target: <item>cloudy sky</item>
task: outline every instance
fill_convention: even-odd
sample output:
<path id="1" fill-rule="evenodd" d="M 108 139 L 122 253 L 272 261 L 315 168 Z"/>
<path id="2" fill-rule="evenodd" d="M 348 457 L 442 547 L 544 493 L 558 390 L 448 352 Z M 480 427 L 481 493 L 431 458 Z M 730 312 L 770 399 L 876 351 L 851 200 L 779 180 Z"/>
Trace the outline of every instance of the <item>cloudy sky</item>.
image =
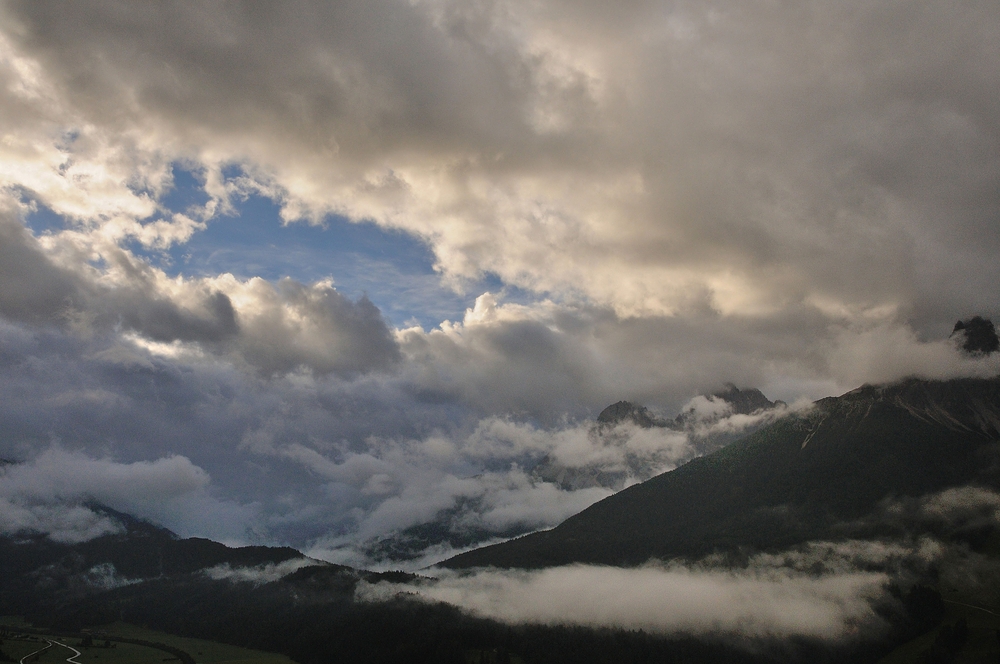
<path id="1" fill-rule="evenodd" d="M 474 525 L 499 534 L 513 524 L 547 527 L 609 493 L 599 488 L 568 492 L 531 476 L 525 463 L 546 455 L 614 464 L 588 434 L 588 422 L 608 403 L 629 398 L 671 417 L 694 397 L 732 382 L 792 403 L 912 374 L 934 377 L 996 374 L 997 360 L 961 356 L 947 336 L 959 318 L 1000 315 L 1000 13 L 993 2 L 619 2 L 394 0 L 276 3 L 59 3 L 0 1 L 0 457 L 25 463 L 0 475 L 0 532 L 34 528 L 71 541 L 115 528 L 83 505 L 89 497 L 189 533 L 236 542 L 286 542 L 332 558 L 349 543 L 427 522 L 441 511 L 475 503 Z M 683 442 L 667 435 L 634 443 L 668 461 L 684 457 Z"/>

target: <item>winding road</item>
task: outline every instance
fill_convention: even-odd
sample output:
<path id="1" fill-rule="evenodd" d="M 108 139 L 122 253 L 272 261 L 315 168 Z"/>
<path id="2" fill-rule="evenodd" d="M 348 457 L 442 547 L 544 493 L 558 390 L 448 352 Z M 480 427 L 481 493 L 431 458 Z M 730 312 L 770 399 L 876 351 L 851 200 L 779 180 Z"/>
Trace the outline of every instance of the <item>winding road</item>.
<path id="1" fill-rule="evenodd" d="M 25 664 L 27 660 L 33 656 L 41 653 L 48 649 L 53 647 L 53 642 L 47 639 L 47 644 L 46 646 L 23 657 L 19 660 L 19 664 Z"/>
<path id="2" fill-rule="evenodd" d="M 58 641 L 50 641 L 50 643 L 53 643 L 67 649 L 71 650 L 74 654 L 67 658 L 65 661 L 74 664 L 81 664 L 76 658 L 80 656 L 81 652 L 72 647 Z"/>
<path id="3" fill-rule="evenodd" d="M 51 648 L 56 645 L 69 650 L 75 653 L 69 657 L 67 657 L 65 661 L 71 664 L 81 664 L 77 659 L 81 654 L 81 652 L 61 642 L 46 638 L 47 644 L 46 646 L 23 657 L 19 662 L 19 664 L 26 664 L 27 660 L 32 657 L 41 653 Z"/>

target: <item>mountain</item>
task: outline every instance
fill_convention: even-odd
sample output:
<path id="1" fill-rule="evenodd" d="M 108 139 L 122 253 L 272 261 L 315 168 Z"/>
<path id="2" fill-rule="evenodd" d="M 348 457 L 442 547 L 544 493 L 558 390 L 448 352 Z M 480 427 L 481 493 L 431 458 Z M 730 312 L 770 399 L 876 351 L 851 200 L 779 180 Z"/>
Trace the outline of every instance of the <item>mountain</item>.
<path id="1" fill-rule="evenodd" d="M 41 534 L 24 534 L 0 537 L 0 607 L 21 607 L 21 612 L 30 612 L 35 606 L 71 603 L 96 593 L 149 580 L 199 574 L 208 569 L 223 565 L 233 568 L 251 568 L 305 559 L 301 553 L 291 548 L 255 546 L 232 548 L 217 542 L 200 538 L 183 539 L 166 529 L 98 504 L 88 504 L 89 510 L 112 519 L 122 526 L 121 532 L 100 536 L 84 542 L 72 544 L 54 541 Z M 305 560 L 313 565 L 320 561 Z"/>
<path id="2" fill-rule="evenodd" d="M 733 412 L 740 414 L 748 414 L 775 407 L 783 402 L 772 402 L 757 388 L 738 388 L 730 382 L 724 390 L 713 393 L 713 396 L 726 402 L 732 407 Z"/>
<path id="3" fill-rule="evenodd" d="M 958 335 L 962 342 L 961 348 L 967 353 L 973 355 L 986 355 L 1000 350 L 1000 342 L 993 321 L 975 316 L 968 320 L 957 322 L 953 329 L 952 336 Z"/>
<path id="4" fill-rule="evenodd" d="M 646 407 L 637 405 L 631 402 L 622 400 L 603 409 L 596 419 L 598 425 L 614 425 L 625 422 L 629 422 L 644 428 L 651 428 L 655 426 L 668 426 L 668 422 L 655 417 Z"/>
<path id="5" fill-rule="evenodd" d="M 726 384 L 723 390 L 696 397 L 689 407 L 672 419 L 658 417 L 647 408 L 628 401 L 620 401 L 604 408 L 586 433 L 594 448 L 610 452 L 580 464 L 568 464 L 553 455 L 517 458 L 518 465 L 529 470 L 530 479 L 534 484 L 552 483 L 565 492 L 597 488 L 614 491 L 650 478 L 698 456 L 714 451 L 783 414 L 784 402 L 772 402 L 758 389 Z M 407 565 L 412 569 L 443 559 L 456 550 L 481 545 L 492 540 L 515 537 L 538 529 L 537 522 L 507 524 L 503 529 L 487 527 L 477 517 L 487 508 L 480 497 L 466 497 L 438 513 L 429 521 L 352 545 L 358 558 L 380 565 Z M 643 442 L 636 444 L 636 436 L 647 431 L 661 436 L 647 436 Z M 755 416 L 732 422 L 726 419 L 735 414 Z"/>
<path id="6" fill-rule="evenodd" d="M 56 542 L 43 535 L 24 535 L 16 537 L 0 537 L 0 556 L 5 570 L 15 575 L 25 575 L 44 567 L 71 571 L 89 569 L 95 565 L 111 564 L 123 578 L 138 579 L 191 572 L 224 563 L 240 566 L 275 564 L 303 556 L 295 549 L 258 546 L 231 548 L 217 542 L 200 538 L 182 539 L 169 530 L 99 504 L 88 504 L 89 509 L 99 514 L 111 517 L 123 527 L 123 532 L 101 536 L 75 545 Z"/>
<path id="7" fill-rule="evenodd" d="M 418 599 L 414 590 L 437 581 L 401 572 L 375 573 L 311 560 L 291 548 L 231 547 L 207 540 L 179 538 L 170 531 L 96 504 L 87 507 L 119 522 L 121 531 L 76 544 L 55 542 L 41 535 L 0 536 L 0 614 L 22 615 L 37 625 L 67 630 L 125 621 L 177 634 L 285 653 L 299 662 L 455 662 L 482 661 L 606 662 L 617 661 L 751 662 L 871 662 L 940 623 L 946 604 L 933 585 L 938 570 L 893 580 L 870 606 L 877 629 L 844 639 L 672 633 L 664 634 L 626 628 L 504 623 L 464 612 L 451 605 Z M 936 383 L 911 381 L 891 386 L 861 388 L 842 397 L 819 401 L 811 411 L 784 416 L 739 442 L 608 498 L 552 530 L 475 552 L 491 557 L 485 564 L 528 568 L 575 561 L 632 564 L 654 557 L 699 556 L 715 550 L 778 547 L 816 537 L 873 527 L 866 519 L 883 496 L 915 496 L 971 481 L 998 486 L 997 441 L 1000 436 L 1000 380 Z M 464 567 L 469 554 L 451 560 L 451 566 Z M 953 602 L 965 606 L 974 600 L 959 595 Z"/>
<path id="8" fill-rule="evenodd" d="M 912 379 L 890 385 L 862 387 L 839 397 L 822 399 L 806 412 L 791 413 L 727 447 L 627 489 L 597 503 L 553 529 L 466 553 L 446 561 L 443 566 L 457 568 L 485 566 L 535 568 L 579 562 L 615 565 L 638 565 L 652 558 L 697 557 L 718 551 L 763 550 L 784 547 L 823 537 L 843 537 L 853 529 L 872 528 L 865 520 L 889 500 L 915 497 L 957 486 L 1000 487 L 1000 378 L 935 381 Z"/>
<path id="9" fill-rule="evenodd" d="M 688 407 L 673 419 L 658 418 L 645 407 L 626 401 L 619 401 L 605 408 L 599 415 L 590 435 L 603 446 L 624 449 L 624 464 L 610 468 L 596 464 L 581 466 L 568 466 L 549 456 L 540 460 L 531 473 L 535 480 L 555 484 L 565 491 L 599 487 L 617 491 L 632 483 L 643 481 L 695 458 L 715 451 L 778 417 L 786 406 L 783 402 L 770 400 L 757 388 L 738 388 L 729 382 L 722 391 L 696 397 Z M 631 425 L 647 430 L 658 429 L 683 435 L 684 446 L 666 445 L 660 448 L 630 449 Z M 717 426 L 734 415 L 757 416 L 743 419 L 735 426 Z"/>
<path id="10" fill-rule="evenodd" d="M 767 638 L 727 640 L 682 633 L 662 634 L 611 627 L 595 628 L 542 624 L 508 624 L 475 616 L 444 603 L 420 601 L 411 593 L 391 590 L 435 582 L 428 578 L 397 572 L 375 573 L 308 560 L 292 549 L 257 547 L 232 548 L 207 540 L 181 539 L 166 530 L 96 505 L 90 508 L 118 518 L 126 531 L 75 544 L 56 544 L 43 537 L 0 536 L 0 615 L 25 617 L 34 635 L 57 634 L 81 650 L 86 660 L 116 658 L 115 651 L 88 648 L 84 641 L 101 633 L 103 625 L 121 621 L 173 634 L 285 654 L 301 664 L 366 663 L 563 662 L 577 664 L 639 661 L 749 664 L 871 662 L 895 646 L 927 630 L 940 619 L 940 608 L 927 615 L 919 593 L 897 594 L 885 606 L 892 628 L 884 635 L 845 643 L 804 638 L 789 642 Z M 359 596 L 358 591 L 386 582 L 392 594 L 377 602 Z M 0 638 L 16 639 L 21 626 L 10 631 L 0 627 Z M 190 652 L 191 660 L 203 653 Z"/>
<path id="11" fill-rule="evenodd" d="M 682 429 L 697 417 L 698 413 L 692 407 L 681 413 L 672 421 L 656 417 L 646 407 L 622 400 L 607 407 L 597 416 L 597 424 L 606 426 L 624 423 L 631 423 L 643 428 L 664 427 Z M 720 400 L 728 406 L 726 414 L 750 414 L 783 405 L 783 402 L 771 402 L 758 388 L 737 388 L 733 383 L 727 383 L 724 389 L 705 396 L 706 400 L 714 401 Z"/>

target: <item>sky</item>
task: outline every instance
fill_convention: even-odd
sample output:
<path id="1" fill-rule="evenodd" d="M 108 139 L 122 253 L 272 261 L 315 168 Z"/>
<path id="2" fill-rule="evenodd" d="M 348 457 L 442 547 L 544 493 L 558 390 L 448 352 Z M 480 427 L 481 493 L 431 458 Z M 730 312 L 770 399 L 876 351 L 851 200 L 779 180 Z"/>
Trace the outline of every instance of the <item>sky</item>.
<path id="1" fill-rule="evenodd" d="M 0 455 L 15 462 L 0 474 L 0 533 L 34 529 L 73 542 L 116 527 L 86 505 L 93 499 L 189 534 L 235 543 L 289 544 L 326 559 L 363 564 L 356 543 L 431 522 L 442 512 L 460 510 L 471 526 L 500 537 L 512 527 L 547 528 L 610 493 L 599 486 L 567 491 L 530 473 L 539 458 L 613 471 L 638 449 L 666 469 L 691 452 L 676 436 L 626 431 L 624 447 L 604 449 L 589 425 L 604 406 L 628 398 L 668 418 L 730 382 L 791 403 L 842 393 L 867 382 L 998 374 L 996 358 L 963 356 L 949 335 L 959 318 L 1000 316 L 1000 38 L 1000 12 L 992 2 L 657 2 L 378 0 L 331 2 L 4 2 L 0 6 Z"/>

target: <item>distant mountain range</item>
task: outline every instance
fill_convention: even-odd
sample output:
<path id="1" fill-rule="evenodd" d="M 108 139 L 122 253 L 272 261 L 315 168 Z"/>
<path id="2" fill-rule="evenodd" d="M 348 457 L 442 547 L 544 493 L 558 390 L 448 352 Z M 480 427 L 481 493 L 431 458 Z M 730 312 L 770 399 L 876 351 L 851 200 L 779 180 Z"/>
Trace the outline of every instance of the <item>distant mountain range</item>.
<path id="1" fill-rule="evenodd" d="M 720 550 L 763 550 L 789 546 L 817 538 L 844 537 L 853 532 L 873 528 L 870 518 L 888 500 L 920 496 L 951 487 L 970 485 L 1000 489 L 1000 379 L 963 379 L 940 382 L 912 379 L 891 385 L 862 387 L 839 397 L 820 400 L 808 411 L 788 414 L 741 440 L 599 502 L 555 528 L 456 556 L 442 565 L 455 568 L 486 566 L 534 568 L 572 563 L 635 565 L 653 558 L 696 557 Z M 645 418 L 645 413 L 616 404 L 613 416 Z"/>
<path id="2" fill-rule="evenodd" d="M 181 539 L 166 530 L 96 504 L 89 508 L 120 523 L 122 531 L 73 545 L 28 533 L 0 536 L 0 615 L 22 615 L 37 623 L 70 629 L 123 620 L 171 632 L 286 653 L 301 662 L 434 662 L 511 661 L 514 653 L 523 661 L 869 662 L 939 623 L 944 610 L 940 595 L 909 577 L 907 591 L 894 586 L 883 632 L 855 642 L 785 641 L 773 651 L 767 641 L 751 644 L 678 635 L 658 636 L 635 632 L 536 625 L 508 625 L 464 614 L 449 605 L 418 602 L 402 594 L 383 602 L 358 601 L 358 584 L 433 582 L 411 574 L 369 572 L 309 559 L 291 548 L 231 547 L 201 539 Z M 795 412 L 778 408 L 755 390 L 726 390 L 728 411 L 751 415 L 780 410 L 780 418 L 761 417 L 761 428 L 734 443 L 611 496 L 552 529 L 459 555 L 445 563 L 449 567 L 536 568 L 574 563 L 632 566 L 654 559 L 698 558 L 717 553 L 746 557 L 758 551 L 776 551 L 821 538 L 833 540 L 911 537 L 932 526 L 904 518 L 914 502 L 956 487 L 1000 488 L 1000 378 L 941 381 L 909 380 L 890 385 L 866 386 Z M 933 533 L 942 541 L 957 540 L 968 550 L 996 549 L 1000 539 L 994 518 L 975 518 L 958 529 Z M 606 410 L 596 427 L 614 427 L 626 420 L 638 426 L 684 429 L 704 415 L 661 422 L 640 407 L 619 403 Z"/>
<path id="3" fill-rule="evenodd" d="M 57 544 L 40 537 L 0 537 L 0 616 L 22 616 L 35 628 L 82 640 L 100 633 L 101 626 L 120 621 L 175 634 L 282 653 L 303 664 L 368 663 L 465 664 L 469 662 L 550 662 L 572 664 L 646 661 L 757 664 L 872 662 L 897 644 L 906 642 L 937 624 L 943 612 L 940 596 L 922 585 L 892 596 L 882 631 L 871 637 L 842 642 L 804 638 L 788 641 L 770 638 L 706 638 L 685 633 L 659 634 L 624 629 L 536 624 L 512 624 L 476 617 L 447 604 L 419 601 L 406 592 L 374 602 L 358 598 L 359 587 L 374 587 L 383 582 L 413 589 L 434 580 L 400 572 L 375 573 L 311 560 L 288 548 L 250 547 L 233 548 L 203 539 L 179 539 L 172 532 L 93 504 L 90 508 L 120 521 L 124 531 L 76 544 Z M 9 623 L 0 628 L 0 647 L 7 631 L 18 629 Z M 80 644 L 85 656 L 93 654 Z"/>
<path id="4" fill-rule="evenodd" d="M 645 429 L 659 429 L 676 432 L 686 437 L 687 447 L 683 454 L 676 456 L 676 449 L 646 450 L 641 454 L 630 451 L 625 454 L 625 467 L 609 470 L 599 465 L 567 466 L 550 457 L 543 458 L 532 470 L 532 477 L 539 481 L 554 483 L 564 490 L 576 490 L 593 487 L 600 487 L 618 491 L 630 484 L 643 481 L 695 458 L 714 451 L 753 431 L 781 414 L 786 404 L 780 401 L 772 402 L 757 388 L 740 388 L 728 383 L 723 390 L 695 398 L 703 408 L 689 407 L 672 419 L 656 417 L 648 408 L 629 401 L 619 401 L 602 410 L 591 433 L 603 445 L 627 448 L 630 436 L 629 425 Z M 734 428 L 715 428 L 711 426 L 733 415 L 760 415 L 755 419 L 746 419 Z"/>
<path id="5" fill-rule="evenodd" d="M 631 484 L 643 481 L 695 458 L 714 451 L 783 415 L 786 404 L 769 400 L 760 390 L 727 384 L 723 390 L 693 399 L 702 409 L 691 406 L 672 419 L 656 417 L 647 407 L 621 400 L 603 409 L 587 433 L 596 447 L 615 448 L 621 461 L 609 464 L 603 459 L 580 465 L 568 465 L 553 456 L 520 459 L 519 463 L 528 470 L 531 480 L 536 483 L 551 483 L 566 491 L 596 488 L 618 491 Z M 476 520 L 468 517 L 483 511 L 478 498 L 469 496 L 453 507 L 440 511 L 432 520 L 362 542 L 355 548 L 369 560 L 389 564 L 417 560 L 436 550 L 444 551 L 467 548 L 494 540 L 520 536 L 538 529 L 535 523 L 514 523 L 500 530 L 471 525 Z M 630 444 L 636 428 L 677 434 L 675 445 L 637 447 Z M 752 416 L 732 423 L 732 415 Z M 728 422 L 735 426 L 716 426 Z"/>

